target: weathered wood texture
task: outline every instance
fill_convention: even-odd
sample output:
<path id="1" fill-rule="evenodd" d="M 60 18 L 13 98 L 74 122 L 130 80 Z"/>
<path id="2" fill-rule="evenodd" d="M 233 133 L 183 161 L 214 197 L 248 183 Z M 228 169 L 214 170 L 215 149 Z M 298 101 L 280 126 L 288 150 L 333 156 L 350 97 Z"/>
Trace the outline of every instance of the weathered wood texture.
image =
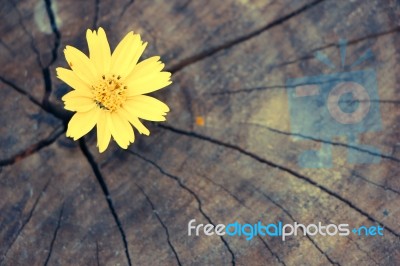
<path id="1" fill-rule="evenodd" d="M 0 265 L 265 265 L 400 265 L 400 178 L 400 108 L 400 65 L 400 2 L 392 0 L 317 1 L 305 0 L 260 1 L 242 0 L 214 1 L 139 1 L 107 0 L 79 1 L 32 0 L 10 1 L 2 0 L 0 6 L 0 123 Z M 172 106 L 167 122 L 159 125 L 148 124 L 152 132 L 150 137 L 140 136 L 127 152 L 117 148 L 114 142 L 104 154 L 97 153 L 95 136 L 91 134 L 79 143 L 66 139 L 64 124 L 68 113 L 62 111 L 61 96 L 69 89 L 55 77 L 55 66 L 66 66 L 61 52 L 68 43 L 86 51 L 85 30 L 98 26 L 105 28 L 113 46 L 128 31 L 140 32 L 149 45 L 144 57 L 159 54 L 173 73 L 173 86 L 154 94 Z M 345 160 L 349 147 L 345 138 L 334 138 L 332 169 L 310 169 L 298 167 L 297 156 L 306 148 L 318 148 L 322 143 L 319 139 L 295 138 L 291 134 L 289 111 L 285 79 L 324 74 L 333 71 L 314 59 L 314 53 L 321 50 L 337 65 L 341 64 L 337 42 L 341 38 L 348 39 L 347 60 L 352 63 L 369 47 L 375 55 L 356 68 L 372 68 L 376 71 L 383 128 L 381 132 L 362 134 L 360 142 L 374 145 L 385 154 L 379 164 L 350 164 Z M 292 237 L 284 242 L 278 238 L 264 237 L 246 241 L 243 237 L 187 236 L 187 223 L 194 218 L 198 223 L 263 222 L 346 223 L 354 226 L 379 224 L 385 227 L 384 236 L 362 237 L 351 234 L 346 237 Z M 204 118 L 204 124 L 195 122 L 197 117 Z"/>

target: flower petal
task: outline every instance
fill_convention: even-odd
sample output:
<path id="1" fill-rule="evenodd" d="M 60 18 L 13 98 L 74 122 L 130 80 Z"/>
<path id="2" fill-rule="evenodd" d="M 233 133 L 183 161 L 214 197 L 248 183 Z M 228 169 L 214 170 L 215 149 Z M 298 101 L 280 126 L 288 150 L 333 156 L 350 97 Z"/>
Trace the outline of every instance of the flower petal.
<path id="1" fill-rule="evenodd" d="M 131 102 L 131 101 L 140 102 L 148 105 L 149 110 L 153 109 L 161 112 L 169 112 L 170 110 L 168 106 L 164 103 L 156 98 L 145 95 L 140 95 L 132 97 L 128 100 Z"/>
<path id="2" fill-rule="evenodd" d="M 86 97 L 75 97 L 71 98 L 67 98 L 64 102 L 64 108 L 67 110 L 78 112 L 87 112 L 97 107 L 95 101 L 94 103 L 93 99 Z"/>
<path id="3" fill-rule="evenodd" d="M 170 81 L 171 73 L 167 72 L 152 72 L 148 74 L 144 74 L 140 77 L 133 77 L 129 76 L 129 78 L 126 82 L 128 88 L 127 93 L 127 97 L 131 97 L 144 94 L 150 93 L 165 87 L 173 83 Z"/>
<path id="4" fill-rule="evenodd" d="M 87 30 L 86 36 L 88 44 L 90 57 L 99 75 L 107 74 L 109 72 L 111 59 L 111 53 L 110 46 L 108 42 L 106 34 L 103 28 L 100 27 L 97 32 L 95 31 Z"/>
<path id="5" fill-rule="evenodd" d="M 131 72 L 137 61 L 133 62 L 139 49 L 141 49 L 142 42 L 139 34 L 133 34 L 133 32 L 129 32 L 118 45 L 112 54 L 111 63 L 110 73 L 119 75 L 125 77 Z"/>
<path id="6" fill-rule="evenodd" d="M 66 94 L 61 98 L 63 101 L 67 101 L 72 100 L 76 98 L 90 98 L 93 102 L 93 95 L 91 91 L 84 91 L 74 90 Z"/>
<path id="7" fill-rule="evenodd" d="M 83 53 L 79 50 L 74 47 L 70 46 L 66 46 L 65 50 L 64 48 L 64 53 L 67 61 L 71 68 L 74 72 L 81 80 L 90 85 L 94 83 L 99 75 L 96 69 L 88 57 Z"/>
<path id="8" fill-rule="evenodd" d="M 135 138 L 134 136 L 134 132 L 132 127 L 128 120 L 118 111 L 113 113 L 113 117 L 117 123 L 116 124 L 117 126 L 123 134 L 125 138 L 129 140 L 130 143 L 133 143 Z"/>
<path id="9" fill-rule="evenodd" d="M 122 117 L 117 113 L 112 113 L 106 112 L 107 118 L 107 123 L 111 133 L 113 137 L 119 146 L 124 149 L 127 149 L 128 145 L 134 140 L 134 135 L 133 130 L 131 126 L 127 120 Z"/>
<path id="10" fill-rule="evenodd" d="M 164 117 L 166 113 L 165 109 L 155 108 L 154 108 L 146 102 L 138 100 L 135 100 L 135 98 L 131 99 L 128 99 L 124 104 L 124 109 L 128 111 L 130 115 L 151 121 L 164 121 L 167 119 Z"/>
<path id="11" fill-rule="evenodd" d="M 137 63 L 142 55 L 148 44 L 147 42 L 144 42 L 144 44 L 141 40 L 138 45 L 138 47 L 132 60 L 131 65 L 131 70 L 137 65 Z M 129 73 L 126 73 L 129 75 L 131 71 Z"/>
<path id="12" fill-rule="evenodd" d="M 97 124 L 97 144 L 100 153 L 104 152 L 107 148 L 110 142 L 111 137 L 111 133 L 108 126 L 107 121 L 106 112 L 100 112 L 99 118 Z"/>
<path id="13" fill-rule="evenodd" d="M 132 57 L 133 52 L 129 50 L 133 49 L 132 44 L 133 44 L 134 36 L 133 32 L 132 31 L 125 35 L 125 36 L 119 43 L 115 49 L 112 54 L 111 61 L 111 65 L 110 72 L 115 74 L 117 72 L 121 69 L 125 67 L 129 64 L 130 60 L 127 60 L 128 57 Z"/>
<path id="14" fill-rule="evenodd" d="M 102 58 L 103 64 L 103 71 L 104 73 L 108 73 L 110 68 L 111 62 L 111 52 L 109 43 L 105 32 L 103 28 L 100 27 L 98 30 L 98 34 L 99 44 L 101 48 Z"/>
<path id="15" fill-rule="evenodd" d="M 160 61 L 160 56 L 154 56 L 149 58 L 142 61 L 135 66 L 132 72 L 129 76 L 131 78 L 136 78 L 140 77 L 144 75 L 148 75 L 150 73 L 155 73 L 159 72 L 164 68 L 164 64 Z"/>
<path id="16" fill-rule="evenodd" d="M 66 134 L 68 137 L 72 137 L 75 141 L 76 140 L 80 138 L 89 132 L 96 124 L 98 120 L 99 115 L 101 111 L 99 108 L 94 108 L 87 112 L 77 112 L 71 119 L 68 124 L 68 129 Z"/>
<path id="17" fill-rule="evenodd" d="M 88 91 L 90 90 L 89 86 L 85 83 L 71 70 L 65 68 L 60 67 L 56 68 L 57 76 L 57 77 L 63 81 L 68 85 L 74 89 L 76 90 L 83 91 Z"/>
<path id="18" fill-rule="evenodd" d="M 129 113 L 126 109 L 122 108 L 119 111 L 119 113 L 123 116 L 138 130 L 140 134 L 143 134 L 148 136 L 150 135 L 150 131 L 145 127 L 137 117 Z"/>

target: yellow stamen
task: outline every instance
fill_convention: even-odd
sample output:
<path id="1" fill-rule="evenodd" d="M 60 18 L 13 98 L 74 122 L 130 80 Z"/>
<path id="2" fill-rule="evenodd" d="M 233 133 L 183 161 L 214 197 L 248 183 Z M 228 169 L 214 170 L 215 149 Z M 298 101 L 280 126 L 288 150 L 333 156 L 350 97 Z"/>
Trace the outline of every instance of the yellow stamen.
<path id="1" fill-rule="evenodd" d="M 107 110 L 111 112 L 118 110 L 126 100 L 127 96 L 126 95 L 126 91 L 127 87 L 120 81 L 121 77 L 115 77 L 115 75 L 102 75 L 101 79 L 94 85 L 92 87 L 92 91 L 94 96 L 94 100 L 97 105 L 102 109 Z"/>

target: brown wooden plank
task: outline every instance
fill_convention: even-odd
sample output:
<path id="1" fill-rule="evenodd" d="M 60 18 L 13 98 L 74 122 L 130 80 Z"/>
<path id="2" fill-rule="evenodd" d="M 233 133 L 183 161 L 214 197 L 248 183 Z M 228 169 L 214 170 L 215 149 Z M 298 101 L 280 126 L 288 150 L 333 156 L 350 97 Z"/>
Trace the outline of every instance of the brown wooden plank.
<path id="1" fill-rule="evenodd" d="M 399 7 L 397 1 L 310 1 L 198 1 L 51 1 L 37 2 L 25 0 L 6 3 L 0 10 L 5 23 L 0 25 L 0 77 L 2 106 L 0 148 L 0 189 L 1 199 L 0 264 L 9 265 L 327 265 L 396 265 L 399 260 L 399 216 L 400 184 L 397 177 L 400 164 L 398 75 Z M 74 45 L 86 52 L 85 29 L 105 27 L 113 47 L 129 31 L 139 32 L 149 45 L 144 56 L 160 55 L 173 74 L 173 86 L 154 94 L 172 107 L 167 122 L 159 125 L 147 123 L 151 131 L 150 137 L 140 136 L 126 152 L 113 143 L 104 154 L 98 154 L 94 131 L 78 144 L 68 140 L 61 133 L 69 114 L 62 111 L 61 96 L 70 89 L 55 77 L 55 66 L 66 66 L 62 51 L 65 45 Z M 369 48 L 375 56 L 357 66 L 356 70 L 372 68 L 376 71 L 383 131 L 360 134 L 360 142 L 378 147 L 384 154 L 379 164 L 350 164 L 345 160 L 349 150 L 379 156 L 353 147 L 341 136 L 326 140 L 294 133 L 290 124 L 287 79 L 343 71 L 339 68 L 331 70 L 313 57 L 316 51 L 329 55 L 335 65 L 340 65 L 339 38 L 348 39 L 346 62 L 355 62 Z M 303 223 L 348 223 L 352 226 L 381 224 L 386 228 L 384 237 L 361 237 L 351 234 L 347 237 L 297 236 L 284 241 L 278 238 L 259 237 L 247 242 L 244 237 L 188 236 L 187 225 L 192 218 L 198 223 L 264 222 Z M 333 143 L 333 168 L 303 169 L 297 162 L 298 154 L 307 149 L 317 149 L 324 143 Z"/>

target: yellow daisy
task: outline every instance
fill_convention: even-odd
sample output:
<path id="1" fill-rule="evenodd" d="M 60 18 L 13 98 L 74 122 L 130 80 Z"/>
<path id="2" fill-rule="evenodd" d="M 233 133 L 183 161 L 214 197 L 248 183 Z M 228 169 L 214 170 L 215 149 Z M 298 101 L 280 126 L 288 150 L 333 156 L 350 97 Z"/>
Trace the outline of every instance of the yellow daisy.
<path id="1" fill-rule="evenodd" d="M 169 109 L 167 105 L 156 99 L 145 94 L 158 90 L 171 84 L 169 72 L 162 71 L 164 65 L 158 56 L 151 57 L 138 63 L 139 59 L 148 44 L 141 41 L 140 35 L 129 32 L 122 40 L 111 54 L 110 47 L 104 30 L 100 28 L 96 31 L 87 30 L 86 35 L 90 57 L 88 57 L 79 50 L 71 46 L 66 46 L 64 53 L 71 70 L 60 67 L 56 69 L 58 78 L 74 89 L 62 98 L 65 105 L 65 109 L 76 112 L 68 123 L 67 136 L 77 140 L 97 126 L 97 144 L 100 153 L 105 151 L 112 136 L 119 146 L 125 149 L 135 140 L 132 124 L 140 134 L 150 135 L 149 131 L 141 122 L 139 118 L 151 121 L 165 121 L 165 116 Z"/>

